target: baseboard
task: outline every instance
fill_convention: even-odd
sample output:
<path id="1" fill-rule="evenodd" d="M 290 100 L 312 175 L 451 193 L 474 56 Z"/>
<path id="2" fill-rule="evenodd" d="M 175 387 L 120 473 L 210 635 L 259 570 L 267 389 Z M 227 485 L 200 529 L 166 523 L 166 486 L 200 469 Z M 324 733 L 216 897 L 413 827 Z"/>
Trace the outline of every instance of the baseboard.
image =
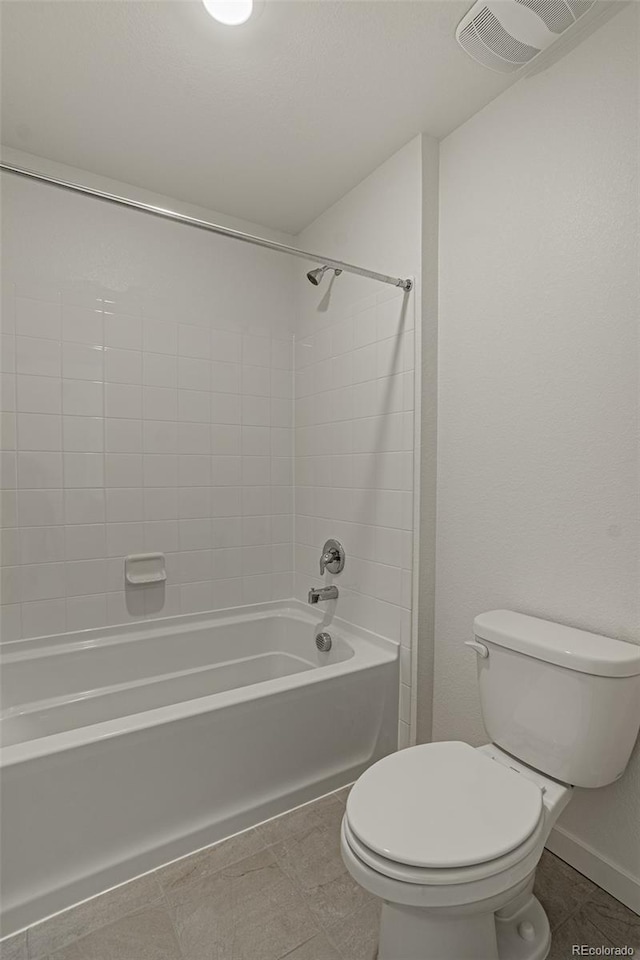
<path id="1" fill-rule="evenodd" d="M 563 828 L 556 826 L 552 831 L 546 843 L 548 849 L 635 912 L 640 914 L 640 881 L 620 867 L 612 863 L 588 845 Z"/>

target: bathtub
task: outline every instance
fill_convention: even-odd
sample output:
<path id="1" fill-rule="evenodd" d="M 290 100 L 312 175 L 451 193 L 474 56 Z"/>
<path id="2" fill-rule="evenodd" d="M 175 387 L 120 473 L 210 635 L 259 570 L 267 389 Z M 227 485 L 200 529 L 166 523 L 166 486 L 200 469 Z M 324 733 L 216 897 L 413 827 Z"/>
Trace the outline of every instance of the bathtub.
<path id="1" fill-rule="evenodd" d="M 329 627 L 334 643 L 329 653 L 317 652 L 314 641 L 319 619 L 307 606 L 289 601 L 4 644 L 2 648 L 1 796 L 3 936 L 48 915 L 352 781 L 372 762 L 395 749 L 397 735 L 398 645 L 335 619 Z"/>

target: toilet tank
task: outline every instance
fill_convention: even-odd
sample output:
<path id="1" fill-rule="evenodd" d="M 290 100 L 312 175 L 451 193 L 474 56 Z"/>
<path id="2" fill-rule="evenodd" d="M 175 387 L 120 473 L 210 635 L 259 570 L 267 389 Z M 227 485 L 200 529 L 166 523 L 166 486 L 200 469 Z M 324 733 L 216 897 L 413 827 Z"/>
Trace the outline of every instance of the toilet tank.
<path id="1" fill-rule="evenodd" d="M 532 767 L 564 783 L 585 787 L 599 787 L 617 780 L 625 770 L 640 727 L 640 646 L 506 610 L 497 610 L 479 615 L 474 622 L 475 642 L 469 644 L 477 650 L 479 688 L 484 725 L 492 742 Z"/>

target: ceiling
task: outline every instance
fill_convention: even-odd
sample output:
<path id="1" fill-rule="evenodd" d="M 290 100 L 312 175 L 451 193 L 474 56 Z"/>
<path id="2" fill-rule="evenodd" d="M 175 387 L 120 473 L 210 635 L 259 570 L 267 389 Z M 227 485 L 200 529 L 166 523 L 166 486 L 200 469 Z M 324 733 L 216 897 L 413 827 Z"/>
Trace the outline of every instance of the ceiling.
<path id="1" fill-rule="evenodd" d="M 240 27 L 227 28 L 210 19 L 199 0 L 2 0 L 2 142 L 8 146 L 277 229 L 296 234 L 417 133 L 445 136 L 514 81 L 473 63 L 453 39 L 456 24 L 472 3 L 466 0 L 263 0 L 259 16 Z"/>

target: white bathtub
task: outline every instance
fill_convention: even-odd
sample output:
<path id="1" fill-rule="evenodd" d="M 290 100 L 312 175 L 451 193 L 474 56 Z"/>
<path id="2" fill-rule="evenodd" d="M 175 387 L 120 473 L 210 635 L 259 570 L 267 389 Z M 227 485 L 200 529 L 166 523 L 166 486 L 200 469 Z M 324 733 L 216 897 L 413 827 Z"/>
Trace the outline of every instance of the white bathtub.
<path id="1" fill-rule="evenodd" d="M 286 602 L 53 637 L 5 644 L 2 649 L 1 796 L 3 936 L 83 899 L 352 781 L 372 762 L 395 749 L 397 731 L 398 645 L 335 620 L 330 626 L 334 648 L 319 654 L 314 642 L 319 620 L 305 605 Z"/>

